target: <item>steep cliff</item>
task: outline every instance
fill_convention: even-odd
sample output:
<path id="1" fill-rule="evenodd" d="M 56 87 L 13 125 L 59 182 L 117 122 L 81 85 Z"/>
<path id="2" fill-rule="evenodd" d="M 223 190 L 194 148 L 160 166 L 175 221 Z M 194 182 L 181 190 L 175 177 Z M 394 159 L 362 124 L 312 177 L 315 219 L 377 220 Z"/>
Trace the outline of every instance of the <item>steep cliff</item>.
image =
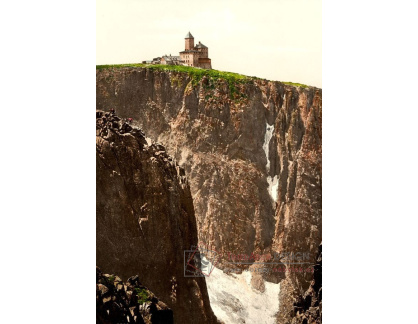
<path id="1" fill-rule="evenodd" d="M 174 156 L 185 169 L 188 177 L 197 219 L 199 242 L 224 256 L 231 254 L 249 255 L 253 254 L 272 255 L 278 252 L 307 253 L 313 257 L 322 239 L 321 230 L 321 137 L 322 89 L 291 85 L 230 74 L 183 72 L 137 67 L 96 69 L 97 108 L 105 110 L 115 108 L 122 117 L 131 118 L 153 139 L 164 144 L 170 154 Z M 308 289 L 313 273 L 305 272 L 286 272 L 286 278 L 280 285 L 280 307 L 277 317 L 278 323 L 287 323 L 294 316 L 293 304 L 300 291 Z M 221 256 L 217 265 L 221 269 L 230 268 L 247 269 L 249 264 L 232 264 L 230 259 Z M 278 272 L 262 276 L 266 281 L 278 282 L 283 278 Z"/>
<path id="2" fill-rule="evenodd" d="M 142 283 L 166 303 L 173 310 L 175 323 L 193 323 L 202 322 L 215 323 L 216 319 L 210 308 L 206 285 L 204 278 L 184 278 L 183 252 L 198 243 L 196 222 L 190 190 L 182 168 L 167 154 L 163 146 L 152 144 L 139 129 L 132 127 L 112 113 L 96 111 L 96 150 L 97 156 L 96 177 L 97 181 L 96 206 L 97 213 L 96 220 L 96 262 L 103 272 L 117 274 L 124 280 L 134 275 L 139 275 Z"/>

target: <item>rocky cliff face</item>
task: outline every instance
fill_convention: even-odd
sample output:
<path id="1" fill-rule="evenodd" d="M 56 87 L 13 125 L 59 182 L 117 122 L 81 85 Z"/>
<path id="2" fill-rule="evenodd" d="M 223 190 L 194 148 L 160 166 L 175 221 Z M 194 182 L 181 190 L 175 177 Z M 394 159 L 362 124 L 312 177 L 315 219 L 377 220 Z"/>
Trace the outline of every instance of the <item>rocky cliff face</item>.
<path id="1" fill-rule="evenodd" d="M 166 152 L 163 146 L 152 144 L 139 129 L 133 128 L 114 114 L 96 111 L 96 148 L 97 156 L 96 177 L 97 181 L 96 230 L 97 264 L 103 272 L 118 274 L 123 280 L 138 274 L 143 284 L 168 304 L 173 311 L 175 323 L 196 323 L 201 321 L 215 324 L 216 319 L 210 308 L 206 285 L 204 278 L 184 278 L 183 251 L 197 244 L 197 231 L 192 199 L 184 171 Z"/>
<path id="2" fill-rule="evenodd" d="M 189 182 L 196 214 L 200 242 L 225 256 L 229 253 L 245 255 L 257 254 L 272 255 L 276 252 L 308 253 L 314 256 L 321 241 L 321 137 L 322 89 L 299 87 L 253 78 L 247 78 L 232 80 L 207 76 L 197 79 L 191 74 L 143 68 L 97 69 L 97 108 L 105 110 L 115 108 L 122 117 L 131 118 L 155 140 L 164 144 L 170 154 L 174 156 L 185 169 Z M 293 304 L 298 294 L 308 288 L 312 277 L 311 273 L 288 273 L 280 288 L 280 309 L 277 316 L 278 323 L 288 323 L 294 315 Z M 230 259 L 223 257 L 217 266 L 221 268 L 232 267 L 243 269 L 250 265 L 230 264 Z M 278 275 L 271 274 L 263 278 L 273 282 L 283 279 Z"/>

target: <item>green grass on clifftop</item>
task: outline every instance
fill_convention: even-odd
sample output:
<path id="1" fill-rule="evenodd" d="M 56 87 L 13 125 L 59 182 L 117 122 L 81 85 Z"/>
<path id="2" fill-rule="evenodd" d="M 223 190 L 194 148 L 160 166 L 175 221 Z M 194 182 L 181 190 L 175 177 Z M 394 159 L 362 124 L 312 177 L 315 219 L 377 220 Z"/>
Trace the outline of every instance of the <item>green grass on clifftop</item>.
<path id="1" fill-rule="evenodd" d="M 310 86 L 304 84 L 298 83 L 288 82 L 284 82 L 282 81 L 283 84 L 294 86 L 298 87 L 307 88 Z"/>
<path id="2" fill-rule="evenodd" d="M 246 83 L 254 80 L 261 79 L 256 77 L 251 77 L 236 73 L 223 71 L 215 70 L 202 69 L 188 66 L 174 65 L 161 65 L 147 64 L 133 63 L 131 64 L 125 64 L 103 65 L 96 65 L 96 69 L 100 70 L 103 69 L 133 67 L 147 68 L 152 70 L 175 71 L 188 73 L 192 78 L 193 84 L 196 84 L 205 76 L 212 78 L 213 80 L 222 79 L 226 80 L 231 88 L 234 89 L 234 83 Z M 307 88 L 310 86 L 298 83 L 286 82 L 282 82 L 282 83 L 293 86 Z"/>
<path id="3" fill-rule="evenodd" d="M 188 66 L 174 65 L 140 64 L 118 64 L 116 65 L 97 65 L 95 69 L 119 68 L 128 67 L 138 67 L 147 68 L 152 70 L 175 71 L 188 73 L 193 79 L 200 80 L 204 76 L 211 77 L 215 79 L 221 78 L 226 80 L 237 81 L 241 80 L 242 81 L 254 79 L 237 73 L 227 72 L 215 70 L 202 69 Z"/>

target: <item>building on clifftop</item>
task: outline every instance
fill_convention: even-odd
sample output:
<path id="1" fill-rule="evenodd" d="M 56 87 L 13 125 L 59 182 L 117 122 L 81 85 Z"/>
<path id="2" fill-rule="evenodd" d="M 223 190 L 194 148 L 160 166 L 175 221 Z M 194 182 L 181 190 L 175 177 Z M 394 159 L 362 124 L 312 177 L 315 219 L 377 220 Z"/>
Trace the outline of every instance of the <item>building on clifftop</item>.
<path id="1" fill-rule="evenodd" d="M 155 58 L 151 61 L 142 61 L 142 63 L 147 64 L 179 65 L 191 66 L 206 69 L 212 69 L 211 60 L 208 56 L 208 47 L 204 45 L 199 41 L 195 47 L 194 42 L 194 38 L 190 32 L 185 36 L 185 50 L 180 52 L 180 56 L 171 56 L 171 53 L 169 56 L 165 55 L 164 56 Z"/>
<path id="2" fill-rule="evenodd" d="M 180 60 L 184 62 L 184 65 L 198 67 L 206 69 L 211 69 L 211 60 L 208 56 L 208 47 L 204 45 L 200 42 L 194 47 L 194 38 L 190 32 L 185 36 L 185 50 L 180 53 Z"/>
<path id="3" fill-rule="evenodd" d="M 180 56 L 171 56 L 171 54 L 168 56 L 166 55 L 161 58 L 160 60 L 161 64 L 172 65 L 183 65 L 181 61 L 180 60 Z"/>

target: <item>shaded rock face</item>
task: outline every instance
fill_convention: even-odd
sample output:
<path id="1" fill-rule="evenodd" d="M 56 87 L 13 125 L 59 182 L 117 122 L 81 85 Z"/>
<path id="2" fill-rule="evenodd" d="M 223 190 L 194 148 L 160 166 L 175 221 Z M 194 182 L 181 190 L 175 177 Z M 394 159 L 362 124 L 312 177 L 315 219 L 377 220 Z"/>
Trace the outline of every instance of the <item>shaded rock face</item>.
<path id="1" fill-rule="evenodd" d="M 138 273 L 143 284 L 164 301 L 173 310 L 176 323 L 191 323 L 202 322 L 215 323 L 216 319 L 210 308 L 206 285 L 204 278 L 184 278 L 183 251 L 197 244 L 197 230 L 191 193 L 183 171 L 166 152 L 162 145 L 151 144 L 140 130 L 121 120 L 115 114 L 96 111 L 96 151 L 97 155 L 96 178 L 96 211 L 96 262 L 103 272 L 118 274 L 123 280 Z"/>
<path id="2" fill-rule="evenodd" d="M 113 274 L 103 274 L 97 266 L 96 271 L 96 323 L 101 324 L 126 323 L 159 324 L 173 324 L 173 312 L 166 304 L 161 301 L 146 287 L 141 284 L 137 275 L 131 277 L 124 283 L 120 277 Z"/>
<path id="3" fill-rule="evenodd" d="M 225 81 L 205 77 L 197 83 L 188 74 L 171 71 L 160 71 L 143 68 L 97 69 L 96 74 L 96 103 L 98 108 L 105 110 L 115 108 L 122 117 L 131 117 L 152 138 L 166 145 L 168 152 L 175 157 L 186 171 L 190 186 L 197 219 L 199 242 L 223 254 L 231 253 L 249 255 L 253 253 L 270 254 L 277 252 L 303 252 L 314 256 L 322 239 L 321 217 L 322 89 L 297 87 L 258 79 L 237 82 L 232 86 Z M 312 272 L 296 273 L 286 272 L 286 278 L 270 276 L 263 279 L 275 282 L 281 279 L 280 306 L 277 321 L 288 324 L 293 316 L 293 304 L 300 291 L 307 289 L 312 278 Z M 227 261 L 222 258 L 216 266 L 225 269 Z M 235 265 L 244 269 L 250 265 Z M 262 285 L 257 279 L 260 290 Z"/>
<path id="4" fill-rule="evenodd" d="M 322 243 L 319 247 L 319 249 L 314 269 L 313 279 L 309 287 L 303 295 L 298 296 L 297 300 L 294 304 L 294 308 L 295 316 L 292 320 L 291 324 L 318 324 L 322 323 Z"/>

